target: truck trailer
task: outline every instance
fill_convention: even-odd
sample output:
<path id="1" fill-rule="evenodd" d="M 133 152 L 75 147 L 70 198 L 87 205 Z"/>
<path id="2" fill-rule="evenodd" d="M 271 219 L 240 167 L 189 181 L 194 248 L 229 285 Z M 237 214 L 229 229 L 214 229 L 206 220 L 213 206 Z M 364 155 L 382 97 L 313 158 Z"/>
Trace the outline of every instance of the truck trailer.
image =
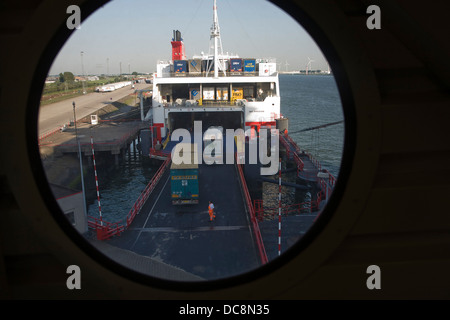
<path id="1" fill-rule="evenodd" d="M 196 153 L 196 149 L 193 144 L 190 149 L 192 150 L 190 159 L 192 160 L 187 163 L 183 163 L 177 164 L 172 162 L 170 170 L 171 186 L 171 197 L 173 205 L 194 204 L 198 204 L 199 200 L 199 178 L 198 180 L 199 173 L 198 164 L 194 159 L 199 159 L 194 156 Z"/>

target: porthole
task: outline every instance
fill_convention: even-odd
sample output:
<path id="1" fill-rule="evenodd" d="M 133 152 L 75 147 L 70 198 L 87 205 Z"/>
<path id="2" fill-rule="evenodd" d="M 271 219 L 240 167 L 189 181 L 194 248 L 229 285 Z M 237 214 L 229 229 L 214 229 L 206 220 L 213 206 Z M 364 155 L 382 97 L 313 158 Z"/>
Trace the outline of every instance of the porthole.
<path id="1" fill-rule="evenodd" d="M 197 60 L 188 58 L 179 73 L 173 61 L 176 54 L 185 54 L 177 47 L 181 37 L 186 48 L 186 55 L 195 53 L 188 40 L 192 39 L 207 47 L 211 36 L 212 4 L 205 1 L 177 1 L 168 13 L 166 2 L 148 1 L 156 18 L 151 23 L 159 25 L 149 33 L 143 16 L 139 19 L 140 6 L 117 0 L 106 4 L 87 18 L 66 42 L 69 32 L 63 27 L 42 58 L 41 70 L 37 70 L 35 78 L 41 80 L 48 74 L 56 74 L 56 84 L 45 85 L 42 94 L 30 97 L 30 107 L 36 116 L 29 124 L 31 138 L 30 149 L 44 170 L 35 172 L 43 196 L 54 217 L 69 236 L 92 256 L 112 269 L 133 279 L 153 285 L 188 290 L 227 286 L 272 272 L 298 255 L 316 238 L 332 216 L 342 195 L 352 164 L 356 131 L 352 97 L 346 75 L 335 52 L 320 29 L 307 15 L 298 11 L 287 12 L 268 2 L 245 3 L 249 10 L 239 9 L 230 1 L 217 4 L 223 50 L 244 51 L 239 58 L 230 54 L 224 69 L 202 66 L 202 60 L 208 60 L 208 55 L 197 54 Z M 279 124 L 279 132 L 272 144 L 280 146 L 275 157 L 268 157 L 277 169 L 269 176 L 260 176 L 261 166 L 252 166 L 247 155 L 243 165 L 225 164 L 202 165 L 195 171 L 171 176 L 170 163 L 162 170 L 164 151 L 170 140 L 163 141 L 180 128 L 192 133 L 200 125 L 200 137 L 210 127 L 248 131 L 248 140 Z M 170 59 L 172 41 L 172 62 L 156 64 L 159 57 L 131 60 L 129 47 L 146 56 L 156 45 Z M 78 91 L 70 98 L 44 106 L 47 91 L 53 87 L 65 94 L 71 90 Z M 181 196 L 185 190 L 173 190 L 168 187 L 185 189 L 197 178 L 197 189 L 188 190 L 190 196 L 187 200 Z M 126 83 L 124 87 L 106 93 L 108 77 L 115 83 Z M 52 107 L 67 108 L 60 120 L 55 120 Z M 215 204 L 215 219 L 209 222 L 208 200 Z M 247 37 L 256 52 L 240 47 L 242 39 Z M 113 50 L 107 46 L 123 38 L 127 45 Z M 95 104 L 101 106 L 101 111 L 82 113 L 83 105 L 87 108 Z M 240 59 L 242 71 L 231 70 L 231 59 Z M 173 19 L 165 19 L 167 14 L 179 14 L 179 27 L 173 27 Z M 190 74 L 188 62 L 200 62 L 200 67 Z M 270 26 L 264 18 L 269 15 L 281 22 Z M 97 83 L 92 88 L 85 82 L 89 73 Z M 215 179 L 213 172 L 222 166 L 225 170 Z M 258 12 L 249 17 L 245 14 L 252 8 Z M 94 9 L 80 7 L 84 15 Z M 264 101 L 268 103 L 271 113 L 264 110 Z M 147 203 L 140 208 L 139 200 L 144 198 Z M 268 58 L 269 54 L 278 59 L 279 64 Z M 68 220 L 63 212 L 74 212 Z M 75 83 L 76 77 L 81 80 L 81 87 Z M 159 209 L 157 201 L 166 201 Z M 314 36 L 316 45 L 305 30 Z M 294 60 L 298 67 L 293 73 Z"/>

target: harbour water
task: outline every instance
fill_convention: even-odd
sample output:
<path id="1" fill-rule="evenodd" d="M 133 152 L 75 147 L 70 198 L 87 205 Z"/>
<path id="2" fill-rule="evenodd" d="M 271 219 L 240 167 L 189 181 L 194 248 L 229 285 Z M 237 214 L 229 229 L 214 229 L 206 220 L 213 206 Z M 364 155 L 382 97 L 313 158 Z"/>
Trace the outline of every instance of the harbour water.
<path id="1" fill-rule="evenodd" d="M 330 75 L 317 76 L 297 75 L 280 75 L 281 105 L 281 111 L 284 116 L 289 118 L 289 134 L 301 149 L 310 152 L 314 157 L 320 161 L 323 167 L 327 169 L 337 178 L 339 174 L 339 169 L 342 157 L 343 144 L 344 140 L 344 124 L 342 123 L 315 130 L 295 133 L 300 130 L 343 120 L 343 115 L 342 104 L 334 77 Z"/>
<path id="2" fill-rule="evenodd" d="M 320 161 L 323 168 L 328 169 L 337 179 L 341 162 L 344 136 L 344 127 L 343 123 L 315 130 L 294 133 L 303 129 L 343 120 L 343 114 L 341 102 L 334 77 L 329 75 L 320 76 L 292 75 L 280 75 L 281 105 L 281 114 L 289 119 L 289 134 L 302 150 L 307 151 Z M 116 222 L 123 221 L 137 199 L 158 168 L 155 164 L 146 157 L 133 152 L 132 147 L 117 168 L 106 176 L 99 173 L 99 189 L 101 204 L 102 217 L 105 221 Z M 277 205 L 278 185 L 264 182 L 263 189 L 265 205 L 270 206 Z M 308 201 L 310 194 L 304 193 L 304 200 L 299 200 L 293 188 L 283 187 L 283 204 L 287 205 L 302 201 Z M 88 204 L 88 214 L 95 217 L 99 217 L 99 207 L 96 200 Z M 282 178 L 295 183 L 295 178 L 284 173 Z M 103 170 L 99 166 L 98 171 Z"/>

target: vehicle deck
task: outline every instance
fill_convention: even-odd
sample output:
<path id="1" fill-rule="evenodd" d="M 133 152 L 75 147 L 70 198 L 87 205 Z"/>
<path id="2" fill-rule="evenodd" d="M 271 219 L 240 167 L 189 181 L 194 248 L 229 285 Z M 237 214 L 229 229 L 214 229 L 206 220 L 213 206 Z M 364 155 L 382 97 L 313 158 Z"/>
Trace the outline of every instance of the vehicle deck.
<path id="1" fill-rule="evenodd" d="M 304 214 L 289 216 L 282 216 L 281 223 L 281 253 L 283 253 L 297 243 L 310 228 L 319 214 L 317 213 Z M 263 240 L 268 259 L 270 261 L 278 257 L 278 239 L 279 235 L 278 216 L 272 220 L 267 220 L 258 223 Z"/>
<path id="2" fill-rule="evenodd" d="M 157 186 L 132 224 L 121 236 L 110 239 L 108 243 L 114 246 L 134 252 L 143 256 L 147 256 L 179 268 L 208 280 L 223 278 L 244 273 L 256 268 L 261 264 L 253 238 L 253 233 L 246 213 L 235 166 L 231 164 L 215 165 L 200 164 L 199 169 L 199 182 L 200 200 L 198 204 L 172 206 L 170 187 L 170 175 L 168 169 L 162 177 Z M 208 200 L 214 202 L 216 219 L 210 223 L 208 211 Z"/>

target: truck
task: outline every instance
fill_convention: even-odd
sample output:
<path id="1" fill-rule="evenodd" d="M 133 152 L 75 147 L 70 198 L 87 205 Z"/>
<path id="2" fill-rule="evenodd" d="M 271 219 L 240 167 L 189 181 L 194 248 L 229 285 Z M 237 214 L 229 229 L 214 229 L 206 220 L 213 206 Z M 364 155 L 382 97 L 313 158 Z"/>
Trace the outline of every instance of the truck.
<path id="1" fill-rule="evenodd" d="M 199 158 L 195 158 L 196 148 L 194 150 L 194 145 L 192 145 L 191 159 L 190 163 L 183 163 L 177 164 L 172 162 L 170 169 L 171 189 L 171 193 L 172 205 L 199 204 L 199 178 L 198 180 L 199 172 L 198 163 L 193 160 Z"/>

